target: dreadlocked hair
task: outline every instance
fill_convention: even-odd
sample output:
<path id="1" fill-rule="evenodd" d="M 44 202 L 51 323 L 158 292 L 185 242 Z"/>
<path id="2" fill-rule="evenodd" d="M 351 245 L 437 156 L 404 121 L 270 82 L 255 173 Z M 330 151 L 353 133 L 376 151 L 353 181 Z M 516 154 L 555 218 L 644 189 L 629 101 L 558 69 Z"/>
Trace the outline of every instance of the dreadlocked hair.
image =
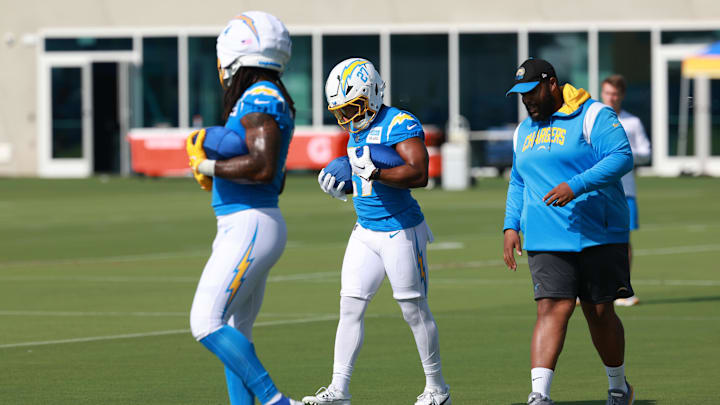
<path id="1" fill-rule="evenodd" d="M 255 67 L 241 67 L 233 76 L 230 87 L 225 90 L 223 97 L 224 110 L 223 119 L 226 122 L 238 100 L 250 86 L 259 81 L 268 81 L 274 83 L 281 91 L 294 117 L 295 113 L 294 102 L 280 78 L 279 72 L 273 70 Z"/>

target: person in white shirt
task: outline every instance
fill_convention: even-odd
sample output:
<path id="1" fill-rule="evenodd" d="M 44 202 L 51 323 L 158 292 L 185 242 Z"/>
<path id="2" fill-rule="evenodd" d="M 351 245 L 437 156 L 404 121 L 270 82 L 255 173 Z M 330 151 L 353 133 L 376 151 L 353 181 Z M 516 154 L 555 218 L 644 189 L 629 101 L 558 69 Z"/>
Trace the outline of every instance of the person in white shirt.
<path id="1" fill-rule="evenodd" d="M 651 145 L 640 119 L 621 108 L 626 92 L 626 81 L 622 75 L 616 74 L 608 77 L 602 82 L 601 97 L 603 103 L 613 108 L 617 114 L 620 122 L 626 132 L 632 151 L 635 165 L 649 162 L 651 154 Z M 638 211 L 636 197 L 635 170 L 632 170 L 621 178 L 630 213 L 630 231 L 638 229 Z M 615 301 L 615 305 L 626 306 L 633 306 L 639 302 L 637 295 L 627 298 L 622 298 Z M 632 247 L 628 243 L 629 251 L 628 258 L 632 259 Z"/>

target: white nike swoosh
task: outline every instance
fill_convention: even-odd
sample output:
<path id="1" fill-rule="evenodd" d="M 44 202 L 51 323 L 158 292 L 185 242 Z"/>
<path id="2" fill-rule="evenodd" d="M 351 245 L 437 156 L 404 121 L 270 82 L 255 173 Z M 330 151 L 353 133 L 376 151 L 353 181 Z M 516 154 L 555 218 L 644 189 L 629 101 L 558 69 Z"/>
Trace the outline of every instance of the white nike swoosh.
<path id="1" fill-rule="evenodd" d="M 414 125 L 407 126 L 407 130 L 410 130 L 417 126 L 417 124 L 412 124 Z"/>
<path id="2" fill-rule="evenodd" d="M 271 102 L 268 100 L 257 100 L 256 99 L 255 104 L 268 104 Z"/>

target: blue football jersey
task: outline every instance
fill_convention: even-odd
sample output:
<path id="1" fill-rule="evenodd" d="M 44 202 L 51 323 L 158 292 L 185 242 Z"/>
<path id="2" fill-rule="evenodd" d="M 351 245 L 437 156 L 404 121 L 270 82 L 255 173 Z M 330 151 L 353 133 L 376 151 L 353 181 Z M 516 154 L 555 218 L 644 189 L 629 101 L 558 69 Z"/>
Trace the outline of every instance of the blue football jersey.
<path id="1" fill-rule="evenodd" d="M 238 100 L 227 121 L 225 127 L 234 131 L 244 139 L 245 135 L 245 129 L 241 123 L 241 119 L 248 114 L 258 112 L 268 114 L 274 118 L 280 128 L 282 139 L 279 157 L 276 163 L 277 167 L 274 179 L 269 184 L 259 184 L 245 183 L 217 177 L 213 178 L 212 199 L 212 205 L 216 215 L 224 215 L 251 208 L 271 208 L 278 207 L 278 196 L 281 190 L 284 176 L 287 153 L 294 129 L 294 120 L 290 109 L 279 88 L 273 83 L 266 81 L 261 81 L 250 86 Z"/>
<path id="2" fill-rule="evenodd" d="M 365 228 L 377 231 L 393 231 L 416 226 L 424 220 L 423 214 L 417 202 L 412 196 L 410 190 L 392 187 L 375 181 L 367 181 L 353 173 L 353 202 L 358 218 L 358 223 Z M 355 153 L 355 148 L 364 146 L 368 144 L 380 144 L 391 146 L 410 138 L 417 137 L 424 141 L 424 133 L 420 122 L 411 114 L 393 107 L 382 106 L 376 117 L 366 129 L 351 135 L 348 144 L 348 155 Z"/>

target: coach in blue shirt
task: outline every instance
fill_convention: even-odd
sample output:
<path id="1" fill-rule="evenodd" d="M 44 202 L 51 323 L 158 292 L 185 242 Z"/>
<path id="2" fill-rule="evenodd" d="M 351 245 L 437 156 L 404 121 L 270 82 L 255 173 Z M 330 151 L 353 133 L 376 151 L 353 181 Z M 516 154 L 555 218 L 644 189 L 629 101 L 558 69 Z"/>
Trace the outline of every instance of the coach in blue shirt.
<path id="1" fill-rule="evenodd" d="M 613 308 L 614 299 L 632 295 L 628 262 L 628 209 L 620 180 L 633 166 L 632 154 L 626 134 L 615 113 L 611 108 L 591 99 L 589 94 L 568 84 L 560 85 L 552 65 L 544 60 L 531 58 L 523 63 L 516 72 L 515 84 L 506 94 L 519 93 L 529 115 L 515 130 L 513 141 L 513 163 L 507 198 L 504 225 L 504 260 L 510 269 L 517 270 L 514 253 L 522 254 L 519 231 L 524 235 L 537 306 L 537 319 L 531 345 L 532 391 L 528 399 L 528 405 L 543 405 L 554 404 L 550 398 L 550 385 L 567 330 L 567 324 L 579 296 L 594 344 L 606 368 L 609 381 L 608 405 L 630 405 L 634 399 L 633 387 L 626 382 L 624 370 L 624 329 Z"/>

